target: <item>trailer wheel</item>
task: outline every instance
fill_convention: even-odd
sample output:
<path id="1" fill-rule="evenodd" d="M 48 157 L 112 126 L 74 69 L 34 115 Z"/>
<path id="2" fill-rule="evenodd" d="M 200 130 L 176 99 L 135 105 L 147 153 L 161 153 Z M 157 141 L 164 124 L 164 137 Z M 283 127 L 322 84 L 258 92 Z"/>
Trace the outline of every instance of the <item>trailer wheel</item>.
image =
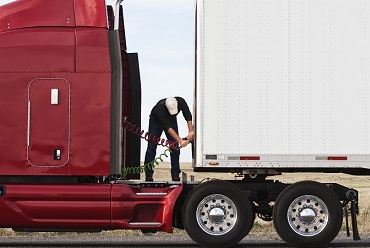
<path id="1" fill-rule="evenodd" d="M 216 180 L 212 180 L 201 184 L 194 189 L 188 196 L 185 201 L 183 208 L 183 219 L 184 227 L 188 234 L 194 241 L 203 246 L 210 247 L 229 247 L 236 244 L 245 237 L 252 227 L 254 219 L 254 213 L 251 202 L 247 196 L 238 188 L 234 185 L 228 182 Z"/>
<path id="2" fill-rule="evenodd" d="M 336 195 L 324 185 L 320 183 L 312 181 L 303 181 L 294 184 L 285 189 L 276 200 L 273 211 L 273 221 L 275 229 L 280 237 L 287 243 L 292 246 L 301 247 L 324 247 L 336 237 L 341 227 L 343 219 L 343 214 L 340 202 Z"/>

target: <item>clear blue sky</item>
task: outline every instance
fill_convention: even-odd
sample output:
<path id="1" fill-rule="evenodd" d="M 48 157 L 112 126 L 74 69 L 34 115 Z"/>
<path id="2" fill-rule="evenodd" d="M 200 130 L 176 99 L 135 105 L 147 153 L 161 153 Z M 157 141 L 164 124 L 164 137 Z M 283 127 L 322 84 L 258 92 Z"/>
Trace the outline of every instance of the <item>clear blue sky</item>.
<path id="1" fill-rule="evenodd" d="M 142 121 L 141 126 L 146 131 L 148 127 L 148 117 L 152 107 L 156 104 L 158 100 L 171 96 L 182 96 L 188 103 L 192 112 L 193 108 L 194 61 L 194 0 L 124 0 L 122 4 L 124 8 L 128 52 L 138 52 L 139 58 L 142 87 Z M 178 117 L 180 137 L 185 137 L 187 134 L 187 128 L 181 113 Z M 190 146 L 183 149 L 181 152 L 180 161 L 191 162 L 191 157 Z M 146 146 L 146 142 L 142 141 L 142 154 L 141 158 L 143 161 Z M 0 4 L 5 4 L 14 0 L 0 0 Z M 108 5 L 114 2 L 111 0 L 106 0 Z M 158 152 L 163 151 L 158 148 Z"/>

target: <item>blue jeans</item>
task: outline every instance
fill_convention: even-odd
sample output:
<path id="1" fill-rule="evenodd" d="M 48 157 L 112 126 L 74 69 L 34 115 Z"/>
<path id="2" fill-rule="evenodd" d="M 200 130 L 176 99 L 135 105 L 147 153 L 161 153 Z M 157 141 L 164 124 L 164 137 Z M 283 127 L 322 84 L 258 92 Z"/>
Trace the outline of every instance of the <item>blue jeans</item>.
<path id="1" fill-rule="evenodd" d="M 176 140 L 165 130 L 160 122 L 154 118 L 150 116 L 149 121 L 149 125 L 148 132 L 153 135 L 157 137 L 161 137 L 163 130 L 168 140 L 172 142 L 176 142 Z M 171 175 L 179 175 L 181 171 L 180 169 L 179 160 L 180 152 L 179 148 L 178 150 L 171 149 L 172 153 L 170 154 L 171 162 Z M 148 141 L 148 145 L 146 151 L 144 164 L 147 164 L 151 162 L 156 158 L 156 154 L 157 144 Z M 178 127 L 177 120 L 178 119 L 174 118 L 171 121 L 172 127 L 176 132 L 177 134 L 178 132 Z M 154 172 L 153 169 L 150 169 L 146 171 L 146 175 L 148 176 L 152 176 Z"/>

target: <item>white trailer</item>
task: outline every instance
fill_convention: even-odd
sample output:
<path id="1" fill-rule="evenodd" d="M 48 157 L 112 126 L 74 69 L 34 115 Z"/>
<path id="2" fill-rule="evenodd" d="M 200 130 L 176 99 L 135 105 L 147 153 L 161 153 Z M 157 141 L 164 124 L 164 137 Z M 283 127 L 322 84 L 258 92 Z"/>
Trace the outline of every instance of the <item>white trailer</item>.
<path id="1" fill-rule="evenodd" d="M 370 84 L 370 1 L 364 0 L 196 0 L 196 26 L 195 127 L 196 131 L 193 167 L 195 171 L 238 172 L 243 179 L 228 182 L 216 181 L 202 183 L 191 191 L 184 204 L 183 219 L 185 229 L 194 240 L 206 246 L 228 246 L 239 242 L 252 228 L 255 216 L 267 221 L 272 221 L 279 236 L 290 245 L 300 247 L 323 247 L 338 235 L 345 215 L 348 233 L 348 215 L 351 215 L 354 240 L 359 240 L 356 216 L 358 212 L 358 192 L 333 182 L 321 183 L 310 181 L 301 181 L 290 185 L 267 179 L 268 176 L 289 172 L 323 172 L 346 173 L 356 175 L 370 175 Z"/>
<path id="2" fill-rule="evenodd" d="M 274 174 L 284 171 L 296 172 L 300 171 L 343 172 L 353 174 L 370 174 L 370 161 L 370 2 L 366 0 L 314 0 L 310 1 L 302 0 L 198 0 L 196 7 L 196 100 L 195 104 L 196 144 L 196 155 L 194 164 L 195 170 L 232 170 L 245 174 Z"/>

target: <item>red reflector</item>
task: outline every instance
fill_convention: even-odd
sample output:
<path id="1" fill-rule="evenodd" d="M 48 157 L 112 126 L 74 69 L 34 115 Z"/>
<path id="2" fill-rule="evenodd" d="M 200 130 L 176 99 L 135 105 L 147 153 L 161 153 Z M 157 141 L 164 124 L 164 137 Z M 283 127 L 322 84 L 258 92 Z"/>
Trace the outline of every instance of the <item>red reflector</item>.
<path id="1" fill-rule="evenodd" d="M 329 155 L 328 160 L 347 160 L 347 157 L 345 156 L 330 156 Z"/>
<path id="2" fill-rule="evenodd" d="M 240 160 L 260 160 L 260 157 L 258 156 L 242 156 L 241 155 Z"/>

